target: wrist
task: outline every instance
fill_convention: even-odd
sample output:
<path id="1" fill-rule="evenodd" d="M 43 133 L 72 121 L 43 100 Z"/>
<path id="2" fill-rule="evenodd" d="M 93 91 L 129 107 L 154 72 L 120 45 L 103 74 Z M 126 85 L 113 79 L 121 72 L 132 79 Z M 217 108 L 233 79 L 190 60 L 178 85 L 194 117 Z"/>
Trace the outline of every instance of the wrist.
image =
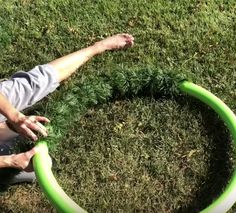
<path id="1" fill-rule="evenodd" d="M 106 50 L 103 45 L 102 46 L 100 41 L 99 41 L 97 42 L 93 45 L 93 49 L 97 52 L 94 54 L 100 54 L 104 52 Z"/>
<path id="2" fill-rule="evenodd" d="M 14 123 L 16 123 L 24 117 L 24 115 L 20 112 L 15 109 L 11 109 L 13 110 L 9 110 L 6 116 L 9 121 L 9 122 Z"/>
<path id="3" fill-rule="evenodd" d="M 19 116 L 19 112 L 7 99 L 1 92 L 0 95 L 0 113 L 4 115 L 9 121 L 13 121 Z"/>
<path id="4" fill-rule="evenodd" d="M 4 156 L 0 156 L 1 161 L 0 159 L 0 166 L 1 164 L 0 168 L 8 168 L 12 167 L 12 156 L 11 155 L 8 155 Z"/>
<path id="5" fill-rule="evenodd" d="M 26 116 L 18 111 L 15 111 L 11 113 L 10 114 L 7 118 L 6 123 L 9 129 L 10 129 L 14 132 L 18 132 L 16 128 L 16 125 L 19 124 L 20 121 L 24 119 L 23 118 Z"/>

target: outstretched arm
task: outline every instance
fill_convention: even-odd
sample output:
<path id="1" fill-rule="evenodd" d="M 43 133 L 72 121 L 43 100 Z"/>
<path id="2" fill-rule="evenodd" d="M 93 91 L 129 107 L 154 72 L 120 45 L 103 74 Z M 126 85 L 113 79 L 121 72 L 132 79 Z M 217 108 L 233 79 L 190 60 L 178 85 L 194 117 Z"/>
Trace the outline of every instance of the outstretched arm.
<path id="1" fill-rule="evenodd" d="M 102 53 L 106 51 L 107 50 L 114 50 L 121 49 L 132 46 L 134 42 L 134 39 L 132 35 L 127 34 L 123 33 L 124 34 L 117 34 L 97 42 L 93 45 L 70 54 L 62 57 L 53 61 L 49 63 L 52 66 L 58 71 L 59 81 L 60 82 L 66 79 L 72 74 L 81 66 L 94 56 Z"/>
<path id="2" fill-rule="evenodd" d="M 19 112 L 15 109 L 5 97 L 5 96 L 0 93 L 0 113 L 4 115 L 8 120 L 12 120 L 12 121 L 14 120 L 19 116 Z"/>
<path id="3" fill-rule="evenodd" d="M 133 45 L 134 39 L 132 35 L 126 34 L 119 34 L 109 37 L 97 42 L 93 45 L 55 60 L 49 63 L 58 73 L 59 83 L 67 78 L 73 73 L 81 66 L 94 56 L 102 53 L 107 50 L 111 50 L 122 49 L 126 47 L 129 47 Z M 43 136 L 47 136 L 47 129 L 39 122 L 50 122 L 47 118 L 40 116 L 26 116 L 20 112 L 10 104 L 8 100 L 0 93 L 0 113 L 4 115 L 7 119 L 7 123 L 10 128 L 16 131 L 21 134 L 26 136 L 34 140 L 34 141 L 38 139 L 34 132 L 40 132 Z"/>
<path id="4" fill-rule="evenodd" d="M 126 34 L 118 34 L 95 43 L 94 45 L 88 47 L 55 60 L 49 63 L 58 73 L 59 79 L 59 83 L 67 78 L 73 73 L 81 66 L 94 56 L 102 53 L 108 50 L 123 49 L 121 48 L 129 47 L 133 45 L 134 39 L 132 35 Z M 39 116 L 26 116 L 13 107 L 5 97 L 0 93 L 0 113 L 4 115 L 8 120 L 8 124 L 11 128 L 24 135 L 25 135 L 34 140 L 37 140 L 37 137 L 34 132 L 40 132 L 42 135 L 47 136 L 47 129 L 39 122 L 46 122 L 50 121 L 47 118 Z M 22 169 L 24 169 L 29 162 L 31 158 L 35 153 L 34 149 L 24 153 L 14 155 L 4 156 L 0 156 L 0 168 L 7 167 L 12 167 Z"/>

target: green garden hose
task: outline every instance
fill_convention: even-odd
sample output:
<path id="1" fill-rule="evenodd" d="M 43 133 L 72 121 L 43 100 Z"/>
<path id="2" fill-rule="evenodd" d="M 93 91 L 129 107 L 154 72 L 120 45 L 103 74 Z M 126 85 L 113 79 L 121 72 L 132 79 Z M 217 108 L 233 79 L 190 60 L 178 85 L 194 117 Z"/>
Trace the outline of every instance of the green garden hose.
<path id="1" fill-rule="evenodd" d="M 200 100 L 211 107 L 221 118 L 224 121 L 233 137 L 235 147 L 236 145 L 236 117 L 226 104 L 214 95 L 208 91 L 203 88 L 192 83 L 187 81 L 185 81 L 180 84 L 180 87 L 181 91 L 185 92 L 190 95 Z M 225 213 L 233 206 L 236 201 L 236 172 L 235 170 L 233 176 L 231 179 L 224 192 L 209 206 L 205 209 L 200 212 L 202 213 Z"/>
<path id="2" fill-rule="evenodd" d="M 46 141 L 41 141 L 37 143 L 37 147 L 39 148 L 39 152 L 34 156 L 33 161 L 35 172 L 39 183 L 42 189 L 52 204 L 59 212 L 66 213 L 82 213 L 86 212 L 73 201 L 61 188 L 54 177 L 51 169 L 51 165 L 50 158 L 48 154 L 48 149 Z M 236 147 L 236 117 L 232 111 L 218 98 L 208 91 L 197 85 L 193 83 L 186 81 L 181 81 L 179 85 L 179 89 L 183 92 L 200 100 L 211 107 L 224 121 L 233 137 Z M 231 179 L 224 192 L 209 206 L 205 209 L 200 212 L 202 213 L 225 213 L 233 206 L 236 201 L 236 170 Z"/>
<path id="3" fill-rule="evenodd" d="M 35 155 L 33 159 L 34 169 L 40 186 L 43 190 L 47 197 L 53 205 L 57 210 L 58 212 L 65 213 L 85 213 L 86 211 L 84 210 L 75 203 L 61 188 L 57 182 L 51 170 L 51 158 L 49 157 L 47 143 L 46 141 L 40 141 L 37 145 L 38 149 L 39 147 L 39 152 Z"/>

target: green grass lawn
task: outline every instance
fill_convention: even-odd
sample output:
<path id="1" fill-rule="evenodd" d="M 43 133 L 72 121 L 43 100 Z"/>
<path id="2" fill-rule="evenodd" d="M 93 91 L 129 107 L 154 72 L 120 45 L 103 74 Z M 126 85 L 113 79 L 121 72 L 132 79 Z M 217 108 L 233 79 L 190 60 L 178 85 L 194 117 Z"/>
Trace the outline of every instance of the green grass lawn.
<path id="1" fill-rule="evenodd" d="M 235 159 L 230 136 L 223 124 L 211 110 L 191 98 L 163 99 L 155 99 L 148 97 L 119 100 L 91 108 L 80 120 L 76 120 L 51 154 L 55 160 L 53 168 L 54 173 L 64 190 L 82 207 L 90 212 L 147 212 L 184 213 L 197 212 L 211 203 L 223 190 L 231 175 Z M 236 113 L 236 2 L 232 0 L 171 0 L 148 1 L 140 0 L 119 1 L 103 0 L 52 0 L 44 1 L 16 0 L 0 1 L 0 78 L 8 77 L 17 70 L 28 70 L 38 64 L 42 64 L 63 55 L 86 46 L 100 39 L 118 32 L 129 32 L 136 38 L 136 44 L 132 49 L 107 53 L 95 58 L 87 64 L 75 75 L 52 95 L 34 108 L 34 113 L 48 116 L 53 121 L 57 115 L 52 115 L 54 104 L 63 98 L 65 93 L 69 93 L 74 81 L 80 82 L 88 75 L 96 75 L 109 72 L 115 69 L 123 69 L 136 70 L 148 67 L 176 73 L 183 73 L 194 82 L 210 90 L 224 101 Z M 0 194 L 0 212 L 56 212 L 43 194 L 37 183 L 12 186 Z M 230 212 L 236 212 L 236 205 Z"/>

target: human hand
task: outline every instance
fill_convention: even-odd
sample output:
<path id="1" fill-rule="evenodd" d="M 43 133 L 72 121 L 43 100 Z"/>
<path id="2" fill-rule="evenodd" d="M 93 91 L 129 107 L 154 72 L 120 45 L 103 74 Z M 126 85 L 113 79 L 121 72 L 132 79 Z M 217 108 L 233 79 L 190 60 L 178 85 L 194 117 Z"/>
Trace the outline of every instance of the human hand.
<path id="1" fill-rule="evenodd" d="M 7 156 L 9 158 L 8 163 L 9 161 L 9 167 L 15 168 L 17 169 L 24 170 L 28 172 L 33 171 L 33 168 L 31 163 L 31 159 L 38 151 L 39 150 L 35 147 L 30 150 L 26 152 L 18 154 L 14 154 Z"/>
<path id="2" fill-rule="evenodd" d="M 23 114 L 19 112 L 12 118 L 7 120 L 7 124 L 8 124 L 10 128 L 19 133 L 25 136 L 30 138 L 34 141 L 38 140 L 38 138 L 34 132 L 38 132 L 42 135 L 46 137 L 48 134 L 48 132 L 46 128 L 40 122 L 46 123 L 51 122 L 46 117 L 40 116 L 26 116 Z"/>

